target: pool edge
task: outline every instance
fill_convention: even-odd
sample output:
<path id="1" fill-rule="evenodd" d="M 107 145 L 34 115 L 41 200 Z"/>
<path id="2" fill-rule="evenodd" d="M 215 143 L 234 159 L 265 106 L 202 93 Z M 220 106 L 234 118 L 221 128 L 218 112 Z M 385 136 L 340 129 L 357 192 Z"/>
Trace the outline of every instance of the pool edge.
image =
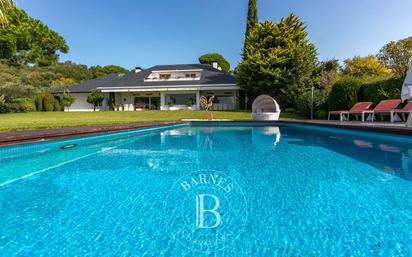
<path id="1" fill-rule="evenodd" d="M 187 124 L 189 122 L 177 121 L 171 121 L 169 122 L 159 122 L 141 123 L 127 124 L 86 126 L 76 127 L 71 127 L 52 129 L 33 130 L 29 130 L 5 132 L 0 132 L 0 146 L 7 146 L 39 142 L 43 142 L 53 140 L 69 138 L 80 136 L 95 135 L 111 132 L 123 132 L 137 129 L 150 128 L 173 125 L 183 124 Z"/>
<path id="2" fill-rule="evenodd" d="M 52 129 L 15 131 L 7 132 L 0 132 L 0 146 L 5 146 L 47 141 L 51 140 L 67 138 L 86 135 L 95 135 L 110 132 L 117 132 L 133 130 L 143 128 L 150 128 L 170 125 L 185 124 L 231 124 L 242 123 L 266 125 L 287 124 L 296 124 L 319 127 L 324 127 L 369 132 L 383 133 L 401 135 L 412 136 L 412 129 L 405 127 L 398 127 L 382 124 L 334 122 L 303 120 L 290 120 L 268 121 L 236 120 L 230 121 L 177 121 L 159 122 L 141 123 L 93 126 L 71 127 Z"/>

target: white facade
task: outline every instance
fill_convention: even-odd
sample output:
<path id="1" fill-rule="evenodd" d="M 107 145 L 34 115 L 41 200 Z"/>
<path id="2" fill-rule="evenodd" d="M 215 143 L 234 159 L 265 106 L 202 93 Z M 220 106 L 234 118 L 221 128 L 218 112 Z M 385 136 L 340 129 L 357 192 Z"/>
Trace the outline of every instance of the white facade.
<path id="1" fill-rule="evenodd" d="M 70 106 L 70 108 L 65 107 L 65 111 L 76 112 L 90 112 L 94 110 L 92 105 L 88 103 L 87 102 L 87 98 L 89 94 L 90 93 L 72 93 L 71 96 L 72 94 L 75 98 L 75 102 Z M 95 111 L 104 111 L 109 109 L 108 106 L 108 94 L 106 93 L 101 94 L 106 98 L 103 102 L 102 106 L 97 107 Z"/>
<path id="2" fill-rule="evenodd" d="M 201 110 L 200 98 L 203 96 L 209 97 L 214 96 L 215 100 L 212 110 L 232 110 L 238 108 L 239 87 L 235 84 L 213 84 L 213 80 L 214 76 L 220 76 L 219 71 L 215 74 L 209 75 L 212 84 L 207 84 L 200 82 L 202 75 L 203 69 L 194 69 L 181 69 L 177 70 L 163 69 L 159 70 L 153 69 L 148 74 L 144 74 L 143 83 L 135 83 L 129 81 L 123 85 L 121 82 L 115 83 L 104 81 L 98 81 L 96 89 L 102 92 L 104 99 L 102 106 L 97 107 L 96 110 L 101 111 L 107 110 L 128 111 L 153 110 Z M 72 93 L 76 99 L 75 103 L 66 111 L 93 111 L 93 106 L 86 101 L 89 93 Z M 142 71 L 135 71 L 134 74 L 143 74 Z M 122 79 L 123 75 L 118 77 Z M 107 83 L 103 85 L 100 83 Z"/>
<path id="3" fill-rule="evenodd" d="M 165 110 L 169 111 L 176 110 L 201 110 L 200 97 L 203 96 L 210 97 L 215 95 L 215 101 L 212 110 L 233 110 L 239 107 L 237 105 L 238 94 L 237 90 L 231 90 L 208 90 L 204 91 L 200 90 L 172 91 L 152 92 L 153 91 L 143 92 L 112 92 L 114 95 L 114 106 L 118 106 L 121 111 L 125 111 L 146 110 L 150 109 L 155 110 Z M 68 110 L 66 107 L 65 111 L 76 112 L 82 112 L 93 111 L 93 105 L 86 102 L 88 93 L 71 93 L 76 99 L 72 106 Z M 102 92 L 104 99 L 102 106 L 97 107 L 95 111 L 105 111 L 110 109 L 109 100 L 110 92 Z"/>

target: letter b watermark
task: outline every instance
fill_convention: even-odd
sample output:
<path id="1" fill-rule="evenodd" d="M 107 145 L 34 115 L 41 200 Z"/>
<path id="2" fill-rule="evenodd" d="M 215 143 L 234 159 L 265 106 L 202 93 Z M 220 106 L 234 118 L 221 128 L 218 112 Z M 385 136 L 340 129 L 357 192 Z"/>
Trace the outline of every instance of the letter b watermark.
<path id="1" fill-rule="evenodd" d="M 224 172 L 204 170 L 189 173 L 175 180 L 175 181 L 166 197 L 164 207 L 164 217 L 166 227 L 170 236 L 183 246 L 197 252 L 214 252 L 219 251 L 236 242 L 242 235 L 248 216 L 248 210 L 246 200 L 242 190 L 238 183 Z"/>
<path id="2" fill-rule="evenodd" d="M 196 196 L 196 227 L 202 229 L 210 229 L 218 227 L 221 223 L 221 216 L 219 212 L 217 212 L 220 206 L 220 202 L 218 197 L 214 195 L 210 194 L 201 194 Z M 208 213 L 213 214 L 215 218 L 215 222 L 214 225 L 210 226 L 206 226 L 204 221 L 205 219 L 205 214 Z M 205 209 L 205 197 L 207 197 L 214 200 L 214 207 L 211 209 Z"/>

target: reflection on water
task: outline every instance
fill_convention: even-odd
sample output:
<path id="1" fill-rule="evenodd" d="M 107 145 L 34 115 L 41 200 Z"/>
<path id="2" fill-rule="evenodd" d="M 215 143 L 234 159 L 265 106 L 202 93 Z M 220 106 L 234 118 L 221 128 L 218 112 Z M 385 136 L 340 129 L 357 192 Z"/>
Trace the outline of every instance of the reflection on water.
<path id="1" fill-rule="evenodd" d="M 299 145 L 308 145 L 326 148 L 377 168 L 389 174 L 395 175 L 407 180 L 412 181 L 412 138 L 401 136 L 384 136 L 381 134 L 371 134 L 353 132 L 339 133 L 339 130 L 334 130 L 316 129 L 310 130 L 297 127 L 282 127 L 282 133 L 291 137 L 298 138 L 302 141 L 298 142 L 294 141 L 288 143 Z"/>
<path id="2" fill-rule="evenodd" d="M 310 129 L 297 127 L 281 126 L 262 126 L 258 127 L 186 127 L 165 131 L 161 133 L 161 141 L 163 147 L 187 148 L 197 147 L 195 148 L 209 149 L 226 147 L 223 140 L 225 133 L 237 132 L 240 136 L 236 140 L 249 141 L 253 149 L 259 149 L 263 151 L 271 151 L 283 143 L 299 147 L 303 147 L 302 151 L 306 151 L 310 150 L 316 159 L 316 151 L 312 147 L 323 147 L 372 166 L 390 174 L 412 181 L 412 139 L 407 137 L 395 136 L 386 136 L 353 132 L 349 131 L 345 133 L 341 133 L 337 130 L 329 129 Z M 181 138 L 185 138 L 183 146 Z"/>

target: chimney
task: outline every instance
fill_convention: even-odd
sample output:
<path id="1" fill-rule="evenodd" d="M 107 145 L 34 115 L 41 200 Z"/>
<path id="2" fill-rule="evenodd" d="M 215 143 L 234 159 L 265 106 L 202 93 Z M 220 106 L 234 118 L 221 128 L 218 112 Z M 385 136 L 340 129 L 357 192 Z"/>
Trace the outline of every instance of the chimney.
<path id="1" fill-rule="evenodd" d="M 215 61 L 213 62 L 212 63 L 213 68 L 218 69 L 219 69 L 219 67 L 218 62 Z"/>

